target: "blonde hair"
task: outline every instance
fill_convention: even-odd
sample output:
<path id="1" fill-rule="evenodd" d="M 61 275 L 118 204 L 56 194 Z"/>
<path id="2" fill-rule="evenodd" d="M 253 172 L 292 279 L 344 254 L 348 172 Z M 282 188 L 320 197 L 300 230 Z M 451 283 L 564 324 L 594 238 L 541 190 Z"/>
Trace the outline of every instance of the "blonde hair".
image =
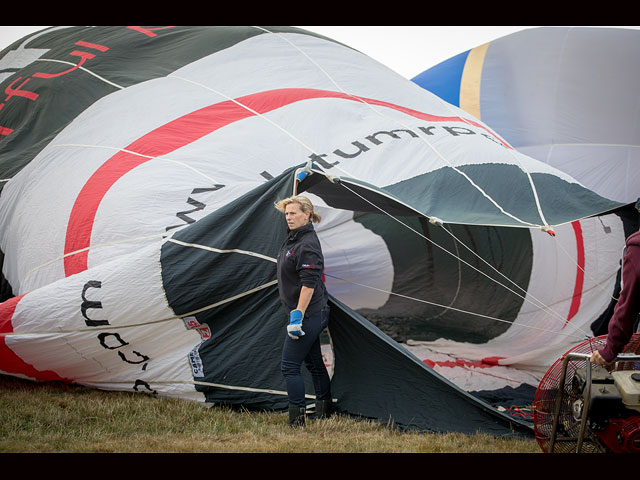
<path id="1" fill-rule="evenodd" d="M 307 197 L 303 196 L 292 196 L 279 201 L 275 203 L 275 208 L 284 213 L 287 205 L 291 204 L 296 203 L 300 205 L 301 209 L 304 213 L 310 212 L 310 216 L 309 218 L 311 222 L 318 223 L 321 221 L 321 217 L 316 211 L 315 213 L 313 205 Z"/>

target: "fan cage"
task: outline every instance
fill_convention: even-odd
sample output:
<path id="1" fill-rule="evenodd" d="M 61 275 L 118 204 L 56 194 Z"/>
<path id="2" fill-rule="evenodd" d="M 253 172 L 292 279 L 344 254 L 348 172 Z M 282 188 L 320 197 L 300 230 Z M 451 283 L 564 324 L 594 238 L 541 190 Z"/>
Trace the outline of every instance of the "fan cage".
<path id="1" fill-rule="evenodd" d="M 534 422 L 534 434 L 539 445 L 545 453 L 549 453 L 556 405 L 562 373 L 564 357 L 569 353 L 590 354 L 606 345 L 607 336 L 603 335 L 586 340 L 569 350 L 550 367 L 542 379 L 538 387 L 533 404 Z M 559 414 L 556 441 L 554 447 L 554 453 L 564 453 L 575 452 L 577 448 L 580 425 L 580 420 L 575 418 L 573 410 L 574 403 L 582 399 L 582 395 L 573 386 L 574 377 L 577 371 L 584 369 L 589 359 L 568 362 L 563 388 L 562 401 Z M 584 435 L 581 453 L 602 453 L 606 451 L 605 447 L 599 442 L 597 436 L 589 434 L 587 424 L 587 430 Z M 623 354 L 640 354 L 640 334 L 634 334 L 623 350 Z M 617 362 L 614 370 L 626 370 L 637 369 L 634 362 Z"/>

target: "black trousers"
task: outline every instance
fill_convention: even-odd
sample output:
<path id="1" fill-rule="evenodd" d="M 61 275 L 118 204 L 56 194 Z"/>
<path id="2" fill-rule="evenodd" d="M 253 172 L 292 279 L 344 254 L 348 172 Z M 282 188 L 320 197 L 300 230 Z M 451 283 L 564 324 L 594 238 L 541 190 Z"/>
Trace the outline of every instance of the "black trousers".
<path id="1" fill-rule="evenodd" d="M 316 398 L 320 400 L 327 400 L 331 399 L 330 386 L 330 379 L 321 352 L 320 335 L 327 326 L 329 318 L 329 307 L 327 306 L 318 312 L 308 317 L 305 315 L 302 324 L 302 329 L 306 334 L 295 340 L 286 335 L 282 353 L 281 370 L 285 378 L 287 391 L 290 405 L 306 406 L 305 395 L 305 387 L 301 372 L 301 367 L 303 363 L 312 375 Z"/>

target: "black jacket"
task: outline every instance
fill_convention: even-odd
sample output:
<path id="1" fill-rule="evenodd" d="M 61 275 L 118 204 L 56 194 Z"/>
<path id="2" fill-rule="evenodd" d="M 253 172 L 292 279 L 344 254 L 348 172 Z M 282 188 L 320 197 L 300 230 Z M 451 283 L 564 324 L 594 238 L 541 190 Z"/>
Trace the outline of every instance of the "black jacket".
<path id="1" fill-rule="evenodd" d="M 290 231 L 279 252 L 277 259 L 277 275 L 280 298 L 284 307 L 289 311 L 297 307 L 301 286 L 306 286 L 315 289 L 312 298 L 306 310 L 305 315 L 311 315 L 322 309 L 328 303 L 328 294 L 322 279 L 324 260 L 320 243 L 312 223 L 310 223 L 297 229 Z"/>

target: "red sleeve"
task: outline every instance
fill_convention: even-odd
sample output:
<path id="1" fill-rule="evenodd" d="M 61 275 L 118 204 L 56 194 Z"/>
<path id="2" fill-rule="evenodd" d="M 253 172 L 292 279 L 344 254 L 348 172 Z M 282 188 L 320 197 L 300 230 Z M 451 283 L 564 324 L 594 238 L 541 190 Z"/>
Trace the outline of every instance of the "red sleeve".
<path id="1" fill-rule="evenodd" d="M 640 247 L 636 245 L 629 245 L 623 260 L 622 283 L 622 288 L 619 299 L 614 310 L 614 314 L 609 323 L 607 341 L 606 346 L 600 349 L 599 351 L 603 358 L 608 362 L 612 361 L 623 349 L 630 339 L 633 333 L 633 328 L 639 312 L 640 280 Z"/>

